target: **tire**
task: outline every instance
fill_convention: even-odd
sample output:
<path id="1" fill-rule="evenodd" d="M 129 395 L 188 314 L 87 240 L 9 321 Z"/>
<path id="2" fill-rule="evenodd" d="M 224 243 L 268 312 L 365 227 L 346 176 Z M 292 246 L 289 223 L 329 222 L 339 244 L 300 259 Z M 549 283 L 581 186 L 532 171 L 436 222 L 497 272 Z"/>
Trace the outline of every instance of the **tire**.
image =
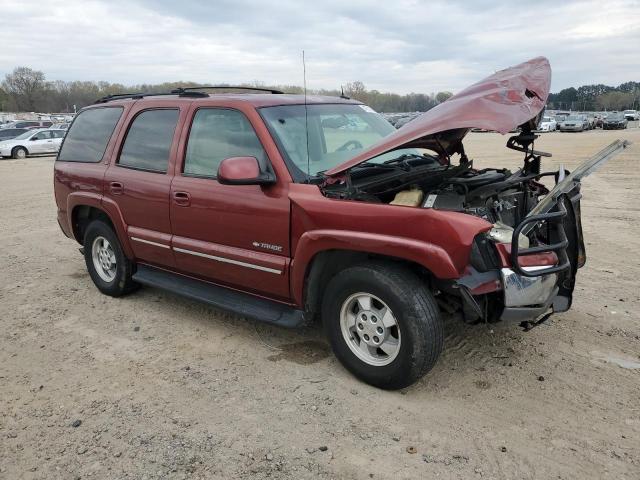
<path id="1" fill-rule="evenodd" d="M 108 224 L 100 220 L 95 220 L 87 227 L 84 238 L 84 253 L 87 269 L 96 287 L 104 294 L 114 297 L 123 296 L 138 288 L 138 284 L 131 279 L 136 267 L 124 254 L 116 234 Z"/>
<path id="2" fill-rule="evenodd" d="M 336 356 L 347 369 L 364 382 L 383 389 L 399 389 L 411 385 L 432 369 L 443 349 L 444 331 L 438 308 L 433 296 L 424 283 L 408 269 L 389 263 L 368 263 L 344 269 L 331 279 L 323 297 L 321 313 L 325 331 Z M 396 325 L 387 327 L 391 320 L 383 313 L 387 307 Z M 361 308 L 363 299 L 366 308 L 366 296 L 370 296 L 369 309 Z M 369 342 L 374 342 L 376 338 L 388 353 Z M 379 338 L 375 336 L 381 326 L 384 330 Z M 353 317 L 356 322 L 349 327 L 345 327 Z M 378 312 L 385 320 L 376 317 Z"/>
<path id="3" fill-rule="evenodd" d="M 12 158 L 15 159 L 23 159 L 27 157 L 28 153 L 27 149 L 23 147 L 15 147 L 12 151 Z"/>

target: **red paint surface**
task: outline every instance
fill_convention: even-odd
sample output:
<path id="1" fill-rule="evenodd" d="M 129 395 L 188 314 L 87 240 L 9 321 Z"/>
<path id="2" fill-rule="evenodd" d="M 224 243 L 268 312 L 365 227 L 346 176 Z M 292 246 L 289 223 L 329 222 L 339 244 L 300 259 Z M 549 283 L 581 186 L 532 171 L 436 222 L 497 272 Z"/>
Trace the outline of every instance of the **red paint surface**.
<path id="1" fill-rule="evenodd" d="M 252 179 L 257 178 L 260 174 L 259 166 L 255 157 L 233 157 L 222 161 L 219 167 L 217 176 L 222 180 L 232 181 Z"/>
<path id="2" fill-rule="evenodd" d="M 472 241 L 477 234 L 492 228 L 489 223 L 477 217 L 460 213 L 325 198 L 316 184 L 294 184 L 274 141 L 256 109 L 262 106 L 304 103 L 301 95 L 213 95 L 207 98 L 181 97 L 148 97 L 142 100 L 119 100 L 107 104 L 124 106 L 124 112 L 99 164 L 56 162 L 54 179 L 58 218 L 64 231 L 81 242 L 72 226 L 75 208 L 85 205 L 100 209 L 111 219 L 126 255 L 135 261 L 147 263 L 279 301 L 303 306 L 305 276 L 315 255 L 325 250 L 346 249 L 396 257 L 420 264 L 442 279 L 460 278 L 468 264 Z M 232 108 L 242 112 L 252 125 L 270 161 L 276 180 L 273 185 L 223 185 L 213 178 L 198 178 L 181 174 L 191 122 L 197 109 L 208 107 Z M 502 130 L 536 112 L 538 100 L 524 101 L 519 92 L 527 85 L 545 99 L 548 91 L 546 60 L 538 59 L 518 67 L 525 74 L 519 82 L 502 71 L 493 76 L 493 91 L 485 80 L 465 91 L 463 98 L 470 99 L 476 91 L 476 100 L 466 103 L 453 99 L 441 105 L 459 105 L 439 108 L 444 117 L 439 124 L 430 116 L 391 136 L 395 144 L 424 136 L 425 122 L 429 131 L 440 126 L 474 126 Z M 168 107 L 179 108 L 180 114 L 166 174 L 146 172 L 118 166 L 117 159 L 130 122 L 141 110 Z M 253 268 L 222 262 L 132 240 L 132 237 L 248 264 Z M 488 118 L 483 117 L 481 106 L 493 101 L 508 113 L 504 122 L 498 120 L 499 108 Z M 250 176 L 255 173 L 248 163 L 233 162 L 229 176 Z M 308 103 L 360 103 L 331 97 L 307 97 Z M 529 78 L 536 72 L 537 84 Z M 274 269 L 275 273 L 260 269 Z"/>

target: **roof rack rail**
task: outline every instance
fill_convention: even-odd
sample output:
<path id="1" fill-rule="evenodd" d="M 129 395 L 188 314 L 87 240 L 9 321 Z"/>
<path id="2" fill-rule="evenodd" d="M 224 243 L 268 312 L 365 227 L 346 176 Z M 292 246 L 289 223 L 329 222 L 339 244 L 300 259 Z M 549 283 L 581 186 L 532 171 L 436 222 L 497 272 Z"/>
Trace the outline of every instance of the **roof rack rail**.
<path id="1" fill-rule="evenodd" d="M 245 90 L 262 92 L 266 92 L 274 94 L 283 94 L 284 92 L 279 90 L 259 87 L 236 86 L 230 85 L 219 85 L 215 86 L 207 86 L 185 87 L 180 87 L 170 91 L 175 94 L 183 94 L 198 90 L 207 89 L 218 89 L 241 90 Z"/>
<path id="2" fill-rule="evenodd" d="M 100 98 L 95 101 L 94 104 L 105 103 L 114 100 L 125 99 L 129 98 L 134 99 L 140 99 L 147 96 L 174 95 L 173 93 L 161 92 L 162 93 L 154 92 L 149 92 L 145 93 L 140 92 L 136 93 L 120 93 L 108 95 Z"/>
<path id="3" fill-rule="evenodd" d="M 130 98 L 131 99 L 141 99 L 148 96 L 155 96 L 178 95 L 184 97 L 209 97 L 207 93 L 198 91 L 198 90 L 209 89 L 247 90 L 251 91 L 266 92 L 274 94 L 281 94 L 285 93 L 279 90 L 257 87 L 233 86 L 198 86 L 194 87 L 181 87 L 174 89 L 169 92 L 148 92 L 126 93 L 120 93 L 108 95 L 98 99 L 93 103 L 96 104 L 105 103 L 110 101 Z"/>

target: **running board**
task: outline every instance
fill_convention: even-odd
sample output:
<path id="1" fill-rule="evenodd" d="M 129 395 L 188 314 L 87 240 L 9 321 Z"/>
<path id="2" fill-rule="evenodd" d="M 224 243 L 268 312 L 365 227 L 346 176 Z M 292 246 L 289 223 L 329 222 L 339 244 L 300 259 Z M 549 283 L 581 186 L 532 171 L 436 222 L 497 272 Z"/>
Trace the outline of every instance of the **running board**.
<path id="1" fill-rule="evenodd" d="M 257 320 L 289 328 L 301 326 L 304 322 L 303 311 L 280 303 L 257 297 L 219 286 L 145 265 L 138 264 L 136 273 L 132 277 L 134 281 L 149 286 L 166 290 L 191 299 L 197 300 L 230 312 Z"/>

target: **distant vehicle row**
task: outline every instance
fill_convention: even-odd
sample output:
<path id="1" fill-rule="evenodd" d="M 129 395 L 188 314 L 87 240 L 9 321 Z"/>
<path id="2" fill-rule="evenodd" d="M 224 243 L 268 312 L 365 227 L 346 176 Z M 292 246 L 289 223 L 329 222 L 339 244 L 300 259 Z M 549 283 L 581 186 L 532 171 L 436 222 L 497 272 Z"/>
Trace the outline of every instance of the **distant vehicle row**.
<path id="1" fill-rule="evenodd" d="M 66 132 L 64 129 L 30 129 L 15 137 L 10 139 L 0 139 L 0 158 L 9 157 L 16 159 L 23 159 L 30 155 L 52 154 L 58 152 Z"/>

